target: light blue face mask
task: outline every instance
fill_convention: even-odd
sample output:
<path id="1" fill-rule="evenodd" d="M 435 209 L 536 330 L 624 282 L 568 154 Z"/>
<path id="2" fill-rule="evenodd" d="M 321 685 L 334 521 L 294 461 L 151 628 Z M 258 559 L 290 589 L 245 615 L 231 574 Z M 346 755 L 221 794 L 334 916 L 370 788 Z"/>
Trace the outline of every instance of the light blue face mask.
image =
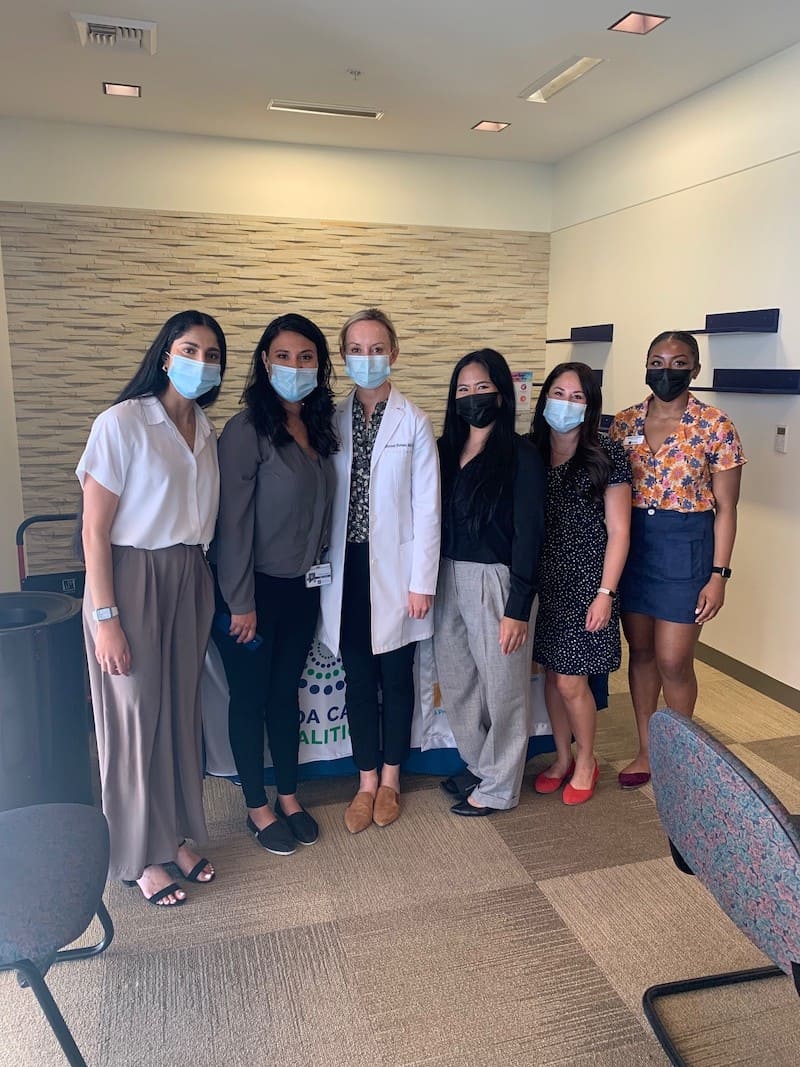
<path id="1" fill-rule="evenodd" d="M 316 388 L 318 372 L 317 368 L 297 368 L 281 364 L 269 364 L 269 377 L 272 385 L 279 397 L 288 402 L 300 402 Z"/>
<path id="2" fill-rule="evenodd" d="M 170 381 L 178 393 L 186 399 L 195 400 L 221 384 L 221 371 L 219 365 L 212 364 L 182 356 L 178 354 L 172 354 L 170 365 L 166 373 Z"/>
<path id="3" fill-rule="evenodd" d="M 560 433 L 567 433 L 581 425 L 584 421 L 587 405 L 555 398 L 547 398 L 544 410 L 544 418 L 550 428 Z"/>
<path id="4" fill-rule="evenodd" d="M 366 355 L 353 355 L 347 354 L 345 358 L 346 369 L 347 373 L 359 388 L 374 389 L 379 387 L 389 378 L 391 371 L 389 360 L 390 356 L 386 354 Z"/>

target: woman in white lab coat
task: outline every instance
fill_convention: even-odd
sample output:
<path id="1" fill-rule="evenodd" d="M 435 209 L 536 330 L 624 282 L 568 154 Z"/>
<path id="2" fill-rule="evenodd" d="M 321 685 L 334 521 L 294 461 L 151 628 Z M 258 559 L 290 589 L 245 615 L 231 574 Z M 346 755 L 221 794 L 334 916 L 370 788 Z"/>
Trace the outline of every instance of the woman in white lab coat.
<path id="1" fill-rule="evenodd" d="M 336 409 L 341 450 L 334 458 L 337 482 L 333 506 L 330 553 L 332 583 L 321 588 L 321 639 L 333 652 L 341 654 L 347 680 L 347 712 L 354 759 L 360 774 L 359 791 L 345 813 L 345 824 L 352 834 L 365 829 L 373 822 L 384 827 L 400 815 L 400 765 L 408 753 L 414 702 L 413 662 L 416 643 L 433 635 L 432 602 L 436 587 L 440 539 L 439 465 L 434 435 L 428 417 L 389 383 L 390 371 L 398 356 L 397 336 L 389 317 L 374 307 L 350 317 L 340 332 L 340 351 L 356 388 Z"/>

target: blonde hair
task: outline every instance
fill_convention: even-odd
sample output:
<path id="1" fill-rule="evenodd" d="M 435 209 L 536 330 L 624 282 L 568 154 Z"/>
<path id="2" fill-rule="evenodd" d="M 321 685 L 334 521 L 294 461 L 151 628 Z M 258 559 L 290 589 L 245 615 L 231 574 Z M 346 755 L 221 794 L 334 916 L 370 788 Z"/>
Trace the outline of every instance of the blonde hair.
<path id="1" fill-rule="evenodd" d="M 393 323 L 386 313 L 379 309 L 373 307 L 359 311 L 348 318 L 342 327 L 339 336 L 339 349 L 343 356 L 345 348 L 347 333 L 350 327 L 359 321 L 374 321 L 383 325 L 389 336 L 392 350 L 395 354 L 400 350 L 397 335 Z"/>

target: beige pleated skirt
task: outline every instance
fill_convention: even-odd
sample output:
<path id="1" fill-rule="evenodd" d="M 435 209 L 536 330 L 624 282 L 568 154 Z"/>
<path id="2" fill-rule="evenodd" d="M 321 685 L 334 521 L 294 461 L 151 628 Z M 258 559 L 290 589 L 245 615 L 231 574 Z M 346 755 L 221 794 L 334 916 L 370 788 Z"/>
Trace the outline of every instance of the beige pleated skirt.
<path id="1" fill-rule="evenodd" d="M 178 545 L 153 551 L 112 545 L 114 587 L 121 625 L 129 643 L 132 665 L 129 676 L 103 674 L 94 655 L 96 624 L 91 615 L 94 606 L 87 582 L 84 600 L 84 627 L 101 776 L 103 809 L 110 827 L 111 851 L 109 877 L 132 880 L 140 877 L 145 866 L 173 861 L 179 842 L 185 837 L 203 843 L 207 838 L 202 798 L 202 737 L 199 685 L 213 614 L 213 581 L 200 546 Z"/>

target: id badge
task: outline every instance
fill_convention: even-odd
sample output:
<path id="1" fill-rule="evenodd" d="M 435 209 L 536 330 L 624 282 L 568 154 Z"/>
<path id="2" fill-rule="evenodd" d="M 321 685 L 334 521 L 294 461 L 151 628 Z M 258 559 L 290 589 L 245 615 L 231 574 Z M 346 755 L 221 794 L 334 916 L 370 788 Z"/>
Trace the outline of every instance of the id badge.
<path id="1" fill-rule="evenodd" d="M 644 435 L 632 435 L 624 438 L 624 445 L 629 446 L 633 446 L 640 445 L 644 443 Z"/>
<path id="2" fill-rule="evenodd" d="M 313 565 L 306 573 L 305 578 L 306 588 L 312 588 L 331 584 L 332 578 L 331 564 L 328 562 Z"/>

